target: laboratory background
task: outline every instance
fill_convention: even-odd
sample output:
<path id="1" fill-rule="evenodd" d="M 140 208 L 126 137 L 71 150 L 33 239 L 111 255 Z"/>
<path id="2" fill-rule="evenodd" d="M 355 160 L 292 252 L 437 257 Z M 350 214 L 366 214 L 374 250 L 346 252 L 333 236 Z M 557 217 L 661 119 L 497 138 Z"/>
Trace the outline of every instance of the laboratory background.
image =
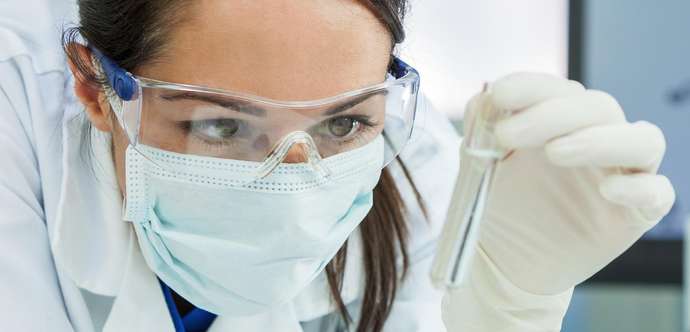
<path id="1" fill-rule="evenodd" d="M 690 331 L 689 255 L 684 255 L 685 245 L 690 239 L 685 226 L 690 220 L 690 99 L 690 43 L 687 36 L 690 31 L 690 0 L 647 1 L 643 0 L 524 0 L 520 1 L 490 0 L 477 1 L 413 0 L 407 22 L 408 38 L 399 52 L 422 73 L 423 89 L 435 107 L 446 112 L 461 131 L 465 103 L 484 83 L 514 71 L 535 71 L 552 73 L 581 81 L 588 87 L 609 92 L 621 103 L 630 121 L 647 120 L 661 126 L 667 138 L 667 153 L 660 171 L 671 179 L 677 192 L 677 200 L 670 214 L 629 250 L 599 273 L 577 288 L 563 326 L 563 332 L 665 332 Z"/>
<path id="2" fill-rule="evenodd" d="M 686 226 L 690 219 L 690 80 L 690 0 L 473 0 L 411 0 L 411 8 L 405 23 L 407 35 L 398 55 L 420 72 L 422 89 L 433 106 L 448 115 L 461 133 L 465 104 L 484 84 L 516 71 L 546 72 L 578 80 L 590 88 L 606 91 L 619 101 L 630 121 L 647 120 L 661 127 L 667 139 L 667 152 L 659 172 L 669 177 L 674 185 L 677 198 L 672 210 L 661 222 L 621 256 L 576 289 L 563 325 L 562 332 L 690 332 L 690 236 L 690 230 Z"/>

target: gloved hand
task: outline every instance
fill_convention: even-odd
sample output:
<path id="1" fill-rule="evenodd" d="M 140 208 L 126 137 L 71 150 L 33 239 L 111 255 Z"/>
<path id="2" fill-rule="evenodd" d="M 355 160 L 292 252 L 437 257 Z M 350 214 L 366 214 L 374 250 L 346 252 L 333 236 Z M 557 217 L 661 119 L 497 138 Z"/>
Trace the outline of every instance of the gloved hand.
<path id="1" fill-rule="evenodd" d="M 601 91 L 587 90 L 579 83 L 544 74 L 518 73 L 506 77 L 492 84 L 493 101 L 497 107 L 516 112 L 496 125 L 495 132 L 500 144 L 513 151 L 497 167 L 484 221 L 480 230 L 479 243 L 472 271 L 465 285 L 447 294 L 444 299 L 444 320 L 449 331 L 558 331 L 569 301 L 572 288 L 598 271 L 629 247 L 669 211 L 675 199 L 674 191 L 667 177 L 656 174 L 665 150 L 664 136 L 659 128 L 647 122 L 628 123 L 620 106 L 611 96 Z M 468 105 L 466 119 L 476 113 L 475 98 Z"/>

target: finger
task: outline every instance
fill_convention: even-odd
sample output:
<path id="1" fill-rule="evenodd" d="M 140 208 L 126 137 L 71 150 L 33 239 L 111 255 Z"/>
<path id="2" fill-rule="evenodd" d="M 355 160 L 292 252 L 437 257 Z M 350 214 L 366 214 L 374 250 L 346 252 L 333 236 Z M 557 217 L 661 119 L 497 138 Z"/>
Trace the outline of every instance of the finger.
<path id="1" fill-rule="evenodd" d="M 593 90 L 588 90 L 571 96 L 549 99 L 515 114 L 497 124 L 495 129 L 495 133 L 499 141 L 504 147 L 514 149 L 519 148 L 538 147 L 543 145 L 549 140 L 589 126 L 625 122 L 625 116 L 620 106 L 614 98 L 604 92 Z"/>
<path id="2" fill-rule="evenodd" d="M 638 209 L 645 220 L 651 222 L 657 222 L 669 212 L 675 200 L 675 192 L 668 178 L 662 175 L 642 173 L 639 174 L 619 175 L 612 175 L 603 180 L 599 187 L 600 192 L 604 198 L 612 202 L 631 208 Z"/>
<path id="3" fill-rule="evenodd" d="M 556 76 L 548 74 L 538 73 L 514 73 L 500 79 L 491 84 L 492 99 L 494 103 L 498 108 L 506 110 L 519 110 L 539 103 L 548 99 L 568 96 L 585 91 L 581 83 Z"/>
<path id="4" fill-rule="evenodd" d="M 550 98 L 561 97 L 576 94 L 585 90 L 582 84 L 576 81 L 568 80 L 562 78 L 551 74 L 539 73 L 520 72 L 507 75 L 491 84 L 491 93 L 492 103 L 501 109 L 514 110 L 522 109 Z M 472 97 L 465 107 L 466 111 L 463 118 L 466 127 L 472 120 L 478 109 L 477 108 L 481 93 L 478 93 Z"/>
<path id="5" fill-rule="evenodd" d="M 572 167 L 579 166 L 614 167 L 619 167 L 656 173 L 664 154 L 666 145 L 663 133 L 657 126 L 645 121 L 591 127 L 580 130 L 566 136 L 554 139 L 546 144 L 545 148 L 546 154 L 550 161 L 556 165 Z"/>

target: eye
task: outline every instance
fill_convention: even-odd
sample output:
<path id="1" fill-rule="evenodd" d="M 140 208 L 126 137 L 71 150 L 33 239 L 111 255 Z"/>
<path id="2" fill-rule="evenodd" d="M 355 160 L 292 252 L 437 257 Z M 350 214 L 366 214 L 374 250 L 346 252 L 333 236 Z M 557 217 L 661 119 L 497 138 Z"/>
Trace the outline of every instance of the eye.
<path id="1" fill-rule="evenodd" d="M 240 128 L 240 122 L 234 119 L 209 119 L 205 120 L 191 121 L 190 126 L 190 132 L 203 137 L 212 141 L 216 140 L 218 141 L 231 139 L 237 134 Z"/>
<path id="2" fill-rule="evenodd" d="M 358 129 L 361 124 L 359 121 L 350 117 L 339 117 L 328 120 L 327 126 L 330 134 L 337 137 L 344 137 L 354 132 Z"/>

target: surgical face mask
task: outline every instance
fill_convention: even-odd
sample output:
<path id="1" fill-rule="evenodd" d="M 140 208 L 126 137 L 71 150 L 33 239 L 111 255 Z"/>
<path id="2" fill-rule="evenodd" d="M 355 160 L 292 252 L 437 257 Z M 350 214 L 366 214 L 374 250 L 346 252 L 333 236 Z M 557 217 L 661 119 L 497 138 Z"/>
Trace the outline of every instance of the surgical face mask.
<path id="1" fill-rule="evenodd" d="M 160 279 L 191 303 L 213 313 L 224 315 L 248 315 L 261 312 L 293 298 L 320 273 L 372 207 L 373 190 L 379 178 L 384 138 L 380 137 L 357 149 L 320 160 L 330 171 L 327 178 L 308 163 L 292 164 L 282 163 L 263 179 L 247 184 L 245 178 L 256 165 L 250 162 L 177 154 L 146 146 L 138 146 L 143 153 L 130 146 L 126 154 L 126 204 L 125 219 L 132 222 L 145 260 Z"/>

